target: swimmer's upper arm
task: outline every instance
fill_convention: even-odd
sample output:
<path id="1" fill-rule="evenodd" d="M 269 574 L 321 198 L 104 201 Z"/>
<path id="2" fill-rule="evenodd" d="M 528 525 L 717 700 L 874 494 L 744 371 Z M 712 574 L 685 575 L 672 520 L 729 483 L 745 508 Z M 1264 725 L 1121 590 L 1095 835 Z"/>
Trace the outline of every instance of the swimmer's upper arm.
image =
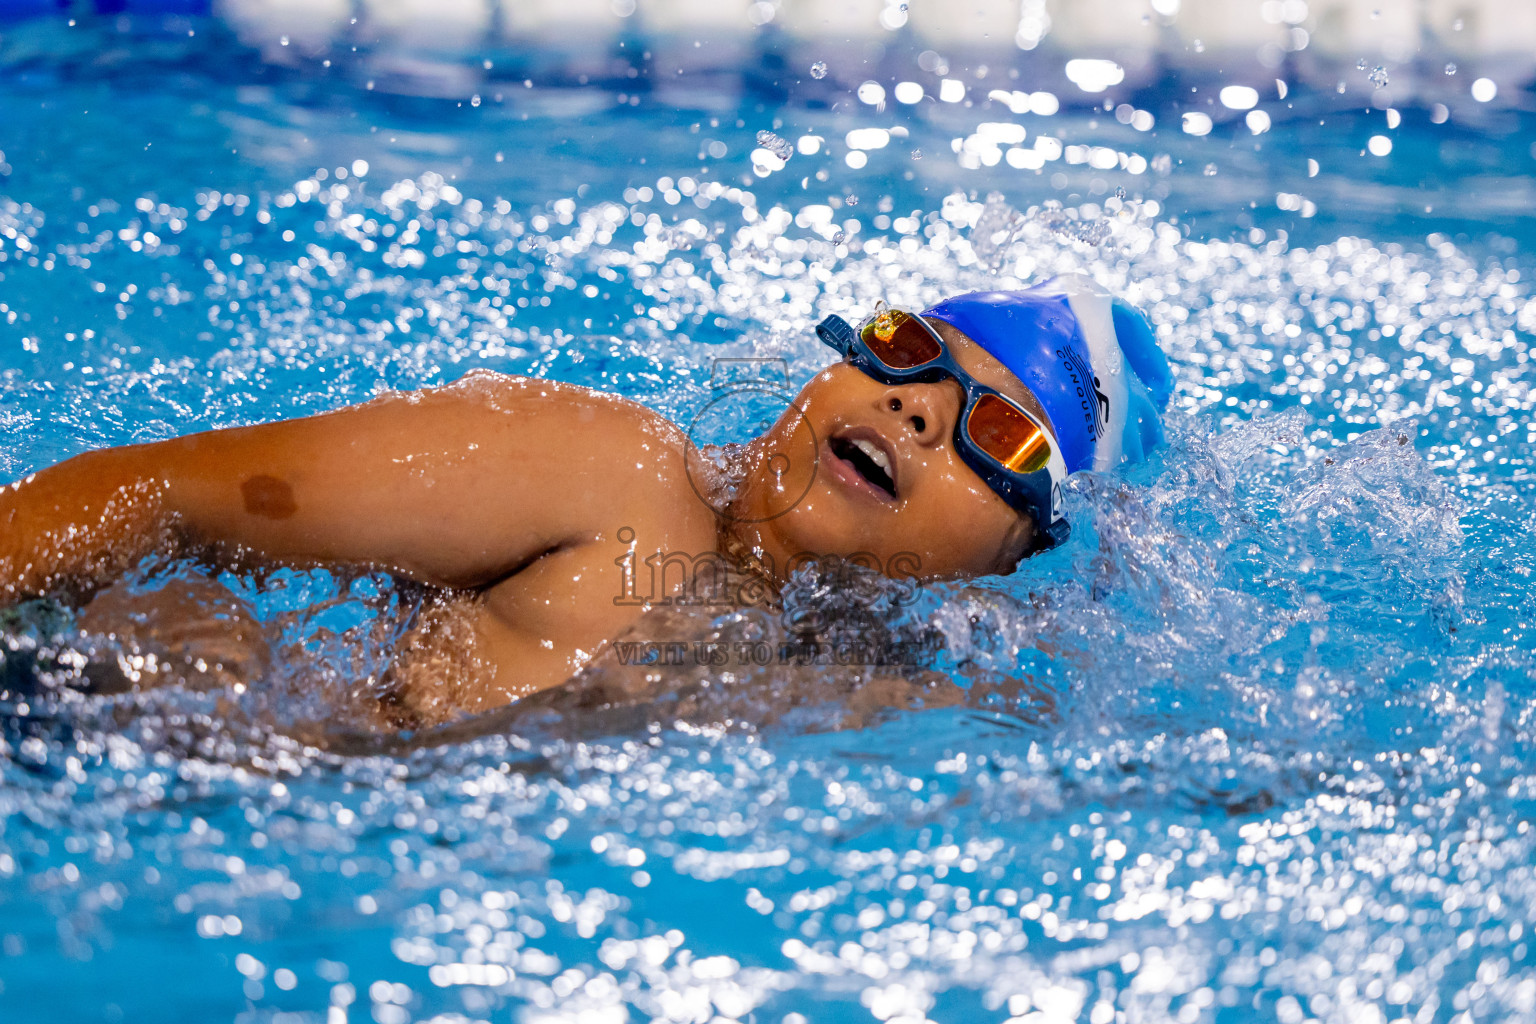
<path id="1" fill-rule="evenodd" d="M 629 480 L 684 457 L 677 428 L 636 406 L 581 388 L 480 373 L 449 387 L 394 396 L 314 417 L 204 433 L 146 445 L 89 453 L 36 475 L 0 496 L 0 519 L 8 538 L 0 544 L 0 592 L 11 597 L 55 585 L 65 578 L 120 568 L 153 549 L 157 533 L 172 532 L 192 540 L 233 546 L 275 560 L 374 564 L 441 585 L 474 586 L 491 583 L 553 547 L 620 525 Z"/>

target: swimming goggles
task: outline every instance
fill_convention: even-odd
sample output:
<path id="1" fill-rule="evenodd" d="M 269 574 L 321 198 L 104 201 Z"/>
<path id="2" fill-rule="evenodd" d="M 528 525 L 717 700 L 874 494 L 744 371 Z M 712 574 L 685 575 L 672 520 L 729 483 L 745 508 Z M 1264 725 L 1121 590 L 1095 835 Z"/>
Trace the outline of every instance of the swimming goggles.
<path id="1" fill-rule="evenodd" d="M 918 314 L 885 306 L 882 301 L 874 314 L 854 327 L 837 315 L 828 315 L 816 328 L 818 336 L 864 374 L 890 385 L 953 379 L 965 389 L 965 401 L 955 426 L 953 441 L 956 452 L 983 481 L 1012 507 L 1032 515 L 1044 549 L 1065 541 L 1070 529 L 1062 514 L 1060 482 L 1066 478 L 1065 463 L 1048 429 L 1034 415 L 1009 398 L 979 382 L 958 365 L 941 336 Z"/>

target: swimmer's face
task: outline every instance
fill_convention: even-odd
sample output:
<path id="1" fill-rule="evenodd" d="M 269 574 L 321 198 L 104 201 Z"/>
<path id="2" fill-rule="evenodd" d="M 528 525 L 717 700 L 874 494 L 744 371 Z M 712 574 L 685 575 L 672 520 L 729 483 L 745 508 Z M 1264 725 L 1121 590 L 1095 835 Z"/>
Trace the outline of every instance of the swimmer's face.
<path id="1" fill-rule="evenodd" d="M 953 446 L 954 425 L 962 410 L 964 391 L 956 380 L 890 385 L 875 380 L 844 361 L 826 368 L 804 387 L 795 403 L 753 447 L 759 454 L 739 508 L 747 519 L 781 513 L 751 525 L 757 543 L 781 566 L 797 556 L 871 554 L 888 575 L 930 578 L 978 575 L 1009 571 L 1029 548 L 1035 534 L 1032 518 L 1011 508 L 965 463 Z M 999 361 L 948 324 L 931 320 L 959 364 L 979 381 L 1017 400 L 1046 422 L 1036 399 Z"/>

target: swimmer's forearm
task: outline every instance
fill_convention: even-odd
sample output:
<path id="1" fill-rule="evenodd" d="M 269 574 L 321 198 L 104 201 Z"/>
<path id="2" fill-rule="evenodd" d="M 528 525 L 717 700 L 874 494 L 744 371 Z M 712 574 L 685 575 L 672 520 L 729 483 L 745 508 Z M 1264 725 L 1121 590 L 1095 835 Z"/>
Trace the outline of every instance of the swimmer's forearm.
<path id="1" fill-rule="evenodd" d="M 0 606 L 47 593 L 80 597 L 107 583 L 153 553 L 173 555 L 188 546 L 207 546 L 291 562 L 325 561 L 332 552 L 301 529 L 296 536 L 281 536 L 264 527 L 294 514 L 293 490 L 279 478 L 250 470 L 252 440 L 284 433 L 287 423 L 255 428 L 215 431 L 153 443 L 88 452 L 0 488 Z"/>
<path id="2" fill-rule="evenodd" d="M 429 583 L 463 586 L 494 574 L 497 561 L 527 560 L 520 547 L 494 535 L 506 500 L 482 502 L 486 489 L 472 485 L 495 477 L 479 468 L 457 473 L 463 457 L 443 459 L 436 472 L 417 470 L 426 460 L 417 454 L 452 416 L 399 400 L 312 418 L 213 431 L 142 445 L 89 452 L 0 489 L 0 605 L 51 592 L 82 597 L 154 552 L 172 554 L 184 547 L 212 548 L 228 556 L 301 564 L 364 564 L 390 569 Z M 466 440 L 457 447 L 472 452 L 477 444 Z"/>
<path id="3" fill-rule="evenodd" d="M 80 597 L 111 581 L 150 554 L 174 555 L 185 548 L 209 546 L 292 562 L 324 560 L 323 544 L 311 553 L 301 539 L 273 537 L 257 525 L 293 513 L 291 490 L 272 477 L 248 471 L 250 429 L 232 429 L 85 453 L 0 488 L 0 605 L 44 594 Z M 256 428 L 255 437 L 280 431 L 285 424 Z"/>
<path id="4" fill-rule="evenodd" d="M 114 577 L 156 549 L 171 545 L 174 536 L 166 504 L 164 481 L 147 472 L 143 448 L 131 447 L 86 453 L 0 489 L 0 603 L 11 603 L 31 596 L 58 591 L 88 591 Z"/>

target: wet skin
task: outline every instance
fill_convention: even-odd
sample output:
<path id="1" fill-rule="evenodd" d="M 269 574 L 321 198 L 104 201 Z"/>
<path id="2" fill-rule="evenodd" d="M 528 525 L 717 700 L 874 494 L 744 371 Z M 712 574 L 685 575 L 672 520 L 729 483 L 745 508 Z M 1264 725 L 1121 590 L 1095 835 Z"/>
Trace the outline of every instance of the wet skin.
<path id="1" fill-rule="evenodd" d="M 927 578 L 966 577 L 1009 571 L 1027 551 L 1035 535 L 1031 518 L 1014 511 L 977 476 L 956 452 L 952 440 L 964 398 L 962 385 L 952 380 L 891 386 L 872 379 L 844 361 L 828 367 L 802 389 L 792 409 L 752 446 L 758 457 L 740 510 L 742 520 L 755 521 L 740 530 L 742 538 L 781 567 L 801 552 L 850 556 L 866 552 L 887 575 Z M 948 324 L 933 322 L 961 366 L 979 381 L 1019 401 L 1043 422 L 1047 419 L 1033 395 L 997 360 Z M 888 465 L 889 489 L 871 481 L 860 469 L 861 459 L 844 457 L 850 442 L 862 441 L 882 452 Z M 774 466 L 762 453 L 804 451 L 815 446 L 815 465 L 799 458 Z M 780 496 L 806 495 L 791 505 Z"/>
<path id="2" fill-rule="evenodd" d="M 955 382 L 886 386 L 839 362 L 805 385 L 793 410 L 748 447 L 749 479 L 723 520 L 688 482 L 689 441 L 675 425 L 636 403 L 579 386 L 474 372 L 450 386 L 387 396 L 333 413 L 84 454 L 0 489 L 0 605 L 44 592 L 87 596 L 148 554 L 197 548 L 228 562 L 370 566 L 431 585 L 472 592 L 479 679 L 453 691 L 458 711 L 483 710 L 566 681 L 644 612 L 646 606 L 622 601 L 621 560 L 677 552 L 702 554 L 728 547 L 729 533 L 778 571 L 803 554 L 868 555 L 897 576 L 968 576 L 1007 570 L 1029 545 L 1033 525 L 995 496 L 955 454 L 950 443 L 963 392 Z M 949 330 L 956 357 L 983 382 L 1033 402 L 1021 385 L 983 351 Z M 856 440 L 884 454 L 891 467 L 894 496 L 868 480 L 868 463 L 845 457 Z M 784 509 L 784 492 L 804 497 L 777 517 L 750 516 L 752 508 Z M 817 458 L 773 458 L 784 451 L 810 452 L 807 432 L 815 436 Z M 667 586 L 666 597 L 689 584 L 676 577 Z"/>

